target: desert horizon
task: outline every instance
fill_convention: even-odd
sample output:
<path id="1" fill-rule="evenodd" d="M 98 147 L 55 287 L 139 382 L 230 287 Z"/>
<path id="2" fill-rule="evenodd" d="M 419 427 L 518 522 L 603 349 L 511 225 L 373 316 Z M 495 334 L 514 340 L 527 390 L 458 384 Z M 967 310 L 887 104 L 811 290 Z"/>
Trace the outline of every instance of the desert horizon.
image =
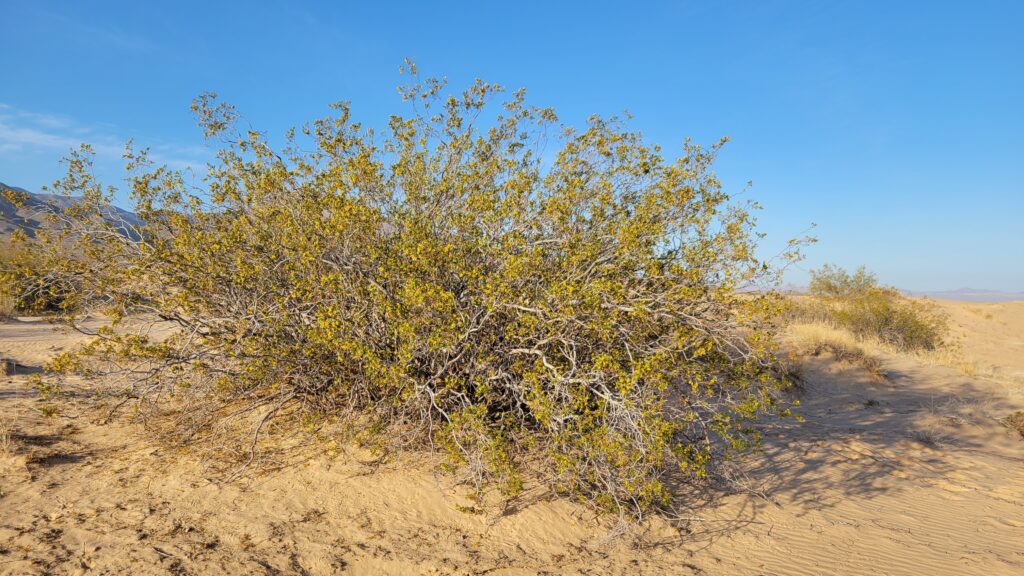
<path id="1" fill-rule="evenodd" d="M 1024 175 L 1021 107 L 1024 4 L 1008 1 L 859 3 L 681 1 L 517 3 L 178 2 L 173 4 L 0 0 L 0 52 L 6 89 L 0 96 L 0 575 L 571 575 L 1024 575 Z"/>

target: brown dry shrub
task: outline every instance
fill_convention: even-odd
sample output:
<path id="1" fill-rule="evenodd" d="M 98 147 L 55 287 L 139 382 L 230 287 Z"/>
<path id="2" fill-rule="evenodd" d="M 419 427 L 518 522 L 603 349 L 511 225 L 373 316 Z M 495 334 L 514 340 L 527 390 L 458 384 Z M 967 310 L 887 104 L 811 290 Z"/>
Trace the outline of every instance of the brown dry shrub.
<path id="1" fill-rule="evenodd" d="M 1024 411 L 1018 411 L 1006 417 L 1003 422 L 1008 427 L 1016 431 L 1024 438 Z"/>

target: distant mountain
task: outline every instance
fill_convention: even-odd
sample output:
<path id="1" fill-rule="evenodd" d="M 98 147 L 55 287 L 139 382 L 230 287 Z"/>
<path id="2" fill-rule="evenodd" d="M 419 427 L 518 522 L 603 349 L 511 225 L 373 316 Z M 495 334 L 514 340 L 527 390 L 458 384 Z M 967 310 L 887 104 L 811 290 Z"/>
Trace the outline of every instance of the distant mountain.
<path id="1" fill-rule="evenodd" d="M 31 237 L 38 231 L 46 228 L 48 224 L 46 216 L 54 212 L 61 212 L 72 206 L 77 202 L 76 198 L 50 194 L 38 194 L 0 182 L 0 238 L 8 237 L 16 230 L 21 230 Z M 112 206 L 107 217 L 114 222 L 125 222 L 132 225 L 138 224 L 140 220 L 132 213 Z M 26 199 L 25 203 L 19 206 L 7 200 L 3 193 L 10 190 L 25 195 Z"/>
<path id="2" fill-rule="evenodd" d="M 969 302 L 986 303 L 1017 301 L 1024 301 L 1024 292 L 1009 292 L 970 288 L 961 288 L 956 290 L 940 291 L 922 291 L 900 290 L 901 293 L 907 296 Z M 807 294 L 807 286 L 789 283 L 778 288 L 781 293 L 798 295 Z"/>
<path id="3" fill-rule="evenodd" d="M 969 288 L 960 288 L 960 289 L 945 291 L 905 291 L 906 294 L 913 296 L 924 296 L 937 299 L 984 303 L 1016 301 L 1024 301 L 1024 292 L 1008 292 Z"/>

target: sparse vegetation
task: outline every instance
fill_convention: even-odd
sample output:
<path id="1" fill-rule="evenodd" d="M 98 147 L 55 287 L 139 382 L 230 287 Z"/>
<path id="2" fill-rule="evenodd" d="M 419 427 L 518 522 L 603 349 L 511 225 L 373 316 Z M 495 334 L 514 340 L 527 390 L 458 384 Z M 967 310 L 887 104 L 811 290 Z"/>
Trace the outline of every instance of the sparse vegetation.
<path id="1" fill-rule="evenodd" d="M 520 491 L 525 473 L 541 478 L 557 491 L 633 518 L 670 503 L 674 480 L 703 477 L 720 457 L 759 444 L 753 423 L 761 414 L 788 414 L 777 395 L 788 384 L 771 347 L 780 301 L 773 292 L 745 290 L 772 284 L 776 271 L 754 257 L 754 222 L 747 208 L 732 202 L 711 170 L 718 148 L 687 144 L 678 159 L 668 159 L 615 119 L 592 118 L 582 131 L 560 126 L 552 110 L 529 106 L 518 91 L 490 114 L 501 88 L 481 81 L 462 93 L 446 97 L 442 81 L 417 79 L 402 92 L 414 109 L 410 117 L 393 116 L 383 137 L 353 121 L 347 105 L 289 135 L 288 146 L 278 151 L 258 132 L 236 128 L 236 111 L 207 94 L 193 106 L 207 137 L 224 144 L 199 189 L 180 172 L 152 165 L 145 152 L 126 152 L 139 225 L 128 231 L 106 218 L 111 194 L 92 179 L 88 147 L 68 158 L 69 174 L 55 188 L 85 198 L 51 236 L 25 246 L 47 272 L 36 292 L 59 296 L 56 316 L 82 330 L 80 315 L 101 312 L 112 320 L 83 351 L 60 356 L 49 366 L 54 371 L 121 375 L 117 403 L 134 403 L 138 414 L 171 414 L 175 437 L 191 443 L 222 444 L 222 433 L 245 445 L 250 461 L 270 423 L 342 421 L 379 445 L 429 447 L 445 455 L 444 468 L 510 496 Z M 177 326 L 170 338 L 156 341 L 124 321 L 132 315 Z M 252 428 L 243 436 L 229 424 L 248 414 Z"/>
<path id="2" fill-rule="evenodd" d="M 995 319 L 991 310 L 980 307 L 968 307 L 967 310 L 976 315 L 984 319 L 989 320 Z"/>
<path id="3" fill-rule="evenodd" d="M 1018 411 L 1006 417 L 1003 421 L 1005 425 L 1011 429 L 1017 431 L 1024 439 L 1024 411 Z"/>
<path id="4" fill-rule="evenodd" d="M 14 428 L 13 424 L 9 421 L 7 417 L 0 417 L 0 455 L 7 457 L 14 455 L 14 442 L 13 438 Z"/>
<path id="5" fill-rule="evenodd" d="M 942 439 L 935 429 L 920 429 L 912 432 L 910 436 L 912 440 L 930 448 L 937 448 L 941 446 Z"/>
<path id="6" fill-rule="evenodd" d="M 852 274 L 833 266 L 827 265 L 812 272 L 808 297 L 793 301 L 789 314 L 797 322 L 816 322 L 847 330 L 860 339 L 872 339 L 901 351 L 932 351 L 942 346 L 948 331 L 946 318 L 935 308 L 924 302 L 903 297 L 896 289 L 880 285 L 875 275 L 861 268 Z"/>
<path id="7" fill-rule="evenodd" d="M 850 363 L 859 366 L 864 369 L 874 378 L 878 380 L 885 380 L 885 374 L 881 366 L 881 362 L 868 351 L 850 332 L 832 327 L 822 323 L 804 323 L 791 326 L 789 332 L 790 338 L 799 353 L 812 356 L 818 356 L 824 353 L 830 353 L 837 361 Z"/>

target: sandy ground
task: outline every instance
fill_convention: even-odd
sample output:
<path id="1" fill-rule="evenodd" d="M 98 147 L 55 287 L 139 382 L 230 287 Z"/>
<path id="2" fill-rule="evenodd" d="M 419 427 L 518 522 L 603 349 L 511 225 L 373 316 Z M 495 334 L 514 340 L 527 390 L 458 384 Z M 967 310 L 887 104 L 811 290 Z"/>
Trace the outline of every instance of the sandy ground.
<path id="1" fill-rule="evenodd" d="M 935 303 L 948 315 L 954 338 L 958 339 L 965 356 L 975 363 L 980 375 L 992 377 L 1001 382 L 1024 386 L 1024 302 L 1015 302 L 984 304 L 974 304 L 939 300 Z"/>
<path id="2" fill-rule="evenodd" d="M 319 456 L 276 473 L 227 484 L 206 480 L 199 455 L 173 451 L 147 440 L 139 427 L 122 423 L 98 425 L 81 413 L 47 419 L 40 414 L 41 401 L 26 382 L 32 369 L 76 340 L 37 321 L 0 323 L 0 353 L 23 364 L 16 375 L 0 378 L 0 417 L 12 430 L 6 456 L 0 451 L 0 573 L 5 574 L 683 574 L 1024 574 L 1024 440 L 1000 424 L 997 419 L 1024 406 L 1024 388 L 1016 378 L 1024 373 L 1024 303 L 986 304 L 941 303 L 949 312 L 964 351 L 987 369 L 972 374 L 902 356 L 884 356 L 885 382 L 824 357 L 807 360 L 802 424 L 792 421 L 768 427 L 765 453 L 749 457 L 748 493 L 720 494 L 713 503 L 697 507 L 686 534 L 655 521 L 639 546 L 604 542 L 608 525 L 577 505 L 538 497 L 499 514 L 479 515 L 459 510 L 464 501 L 423 463 L 410 459 L 374 469 L 343 456 Z"/>

